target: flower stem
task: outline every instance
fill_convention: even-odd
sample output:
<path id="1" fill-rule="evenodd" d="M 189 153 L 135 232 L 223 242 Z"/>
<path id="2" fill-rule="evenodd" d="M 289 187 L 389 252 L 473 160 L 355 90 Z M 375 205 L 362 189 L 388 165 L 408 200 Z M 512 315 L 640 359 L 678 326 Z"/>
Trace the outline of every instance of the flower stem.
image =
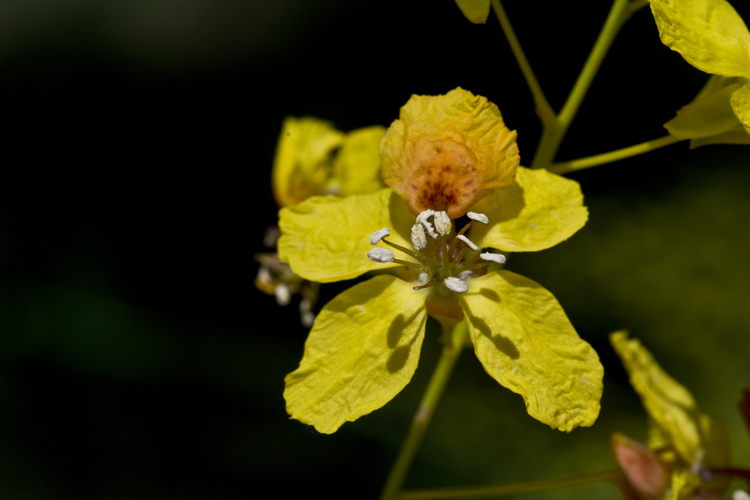
<path id="1" fill-rule="evenodd" d="M 551 172 L 559 174 L 563 174 L 596 166 L 627 158 L 655 150 L 668 145 L 673 144 L 681 140 L 669 135 L 657 139 L 648 141 L 635 145 L 606 153 L 554 164 L 546 168 Z"/>
<path id="2" fill-rule="evenodd" d="M 409 500 L 462 499 L 490 497 L 537 492 L 558 489 L 575 487 L 608 482 L 615 484 L 622 476 L 622 472 L 617 470 L 557 479 L 542 480 L 517 483 L 447 488 L 440 488 L 420 490 L 405 490 L 398 496 L 398 500 Z"/>
<path id="3" fill-rule="evenodd" d="M 578 110 L 582 101 L 617 33 L 633 11 L 629 7 L 629 0 L 614 0 L 613 4 L 602 29 L 586 62 L 553 126 L 544 125 L 544 130 L 541 139 L 530 168 L 545 168 L 551 164 L 563 138 Z"/>
<path id="4" fill-rule="evenodd" d="M 460 353 L 468 337 L 468 328 L 465 320 L 458 323 L 453 330 L 443 349 L 442 353 L 417 410 L 398 456 L 390 472 L 380 496 L 380 500 L 394 500 L 400 492 L 403 483 L 424 436 L 438 402 L 448 381 Z"/>
<path id="5" fill-rule="evenodd" d="M 533 71 L 524 53 L 501 3 L 500 0 L 491 0 L 493 9 L 519 66 L 532 94 L 536 107 L 537 114 L 544 125 L 551 125 L 556 121 L 556 116 L 539 84 Z"/>

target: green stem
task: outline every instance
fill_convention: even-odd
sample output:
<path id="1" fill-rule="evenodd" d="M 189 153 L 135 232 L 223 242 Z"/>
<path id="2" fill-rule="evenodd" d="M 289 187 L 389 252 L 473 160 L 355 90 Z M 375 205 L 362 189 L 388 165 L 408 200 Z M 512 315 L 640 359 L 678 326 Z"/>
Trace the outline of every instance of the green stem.
<path id="1" fill-rule="evenodd" d="M 438 402 L 448 381 L 460 353 L 468 337 L 468 328 L 465 320 L 457 324 L 443 348 L 443 351 L 420 403 L 398 456 L 390 472 L 380 496 L 380 500 L 392 500 L 396 498 L 399 492 L 424 436 Z"/>
<path id="2" fill-rule="evenodd" d="M 548 102 L 524 53 L 501 3 L 500 0 L 491 0 L 493 9 L 519 66 L 532 94 L 536 107 L 537 114 L 544 125 L 552 125 L 556 119 L 555 113 Z"/>
<path id="3" fill-rule="evenodd" d="M 681 140 L 669 135 L 660 138 L 606 153 L 554 164 L 546 168 L 551 172 L 559 174 L 564 174 L 616 161 L 649 152 L 680 141 Z"/>
<path id="4" fill-rule="evenodd" d="M 579 108 L 581 103 L 617 33 L 631 13 L 628 0 L 615 0 L 608 15 L 604 25 L 574 85 L 553 127 L 545 126 L 543 135 L 530 168 L 544 168 L 551 164 L 563 138 Z"/>
<path id="5" fill-rule="evenodd" d="M 528 493 L 575 487 L 608 482 L 615 484 L 621 479 L 623 473 L 619 470 L 596 473 L 565 478 L 507 484 L 446 488 L 441 488 L 421 490 L 405 490 L 398 496 L 398 500 L 415 500 L 458 499 L 479 498 Z"/>

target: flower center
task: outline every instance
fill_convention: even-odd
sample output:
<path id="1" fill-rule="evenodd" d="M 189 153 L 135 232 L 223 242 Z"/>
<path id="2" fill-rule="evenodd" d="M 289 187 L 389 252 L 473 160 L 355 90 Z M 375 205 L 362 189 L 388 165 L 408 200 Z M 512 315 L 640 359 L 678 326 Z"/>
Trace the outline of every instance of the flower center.
<path id="1" fill-rule="evenodd" d="M 391 234 L 387 227 L 377 231 L 370 236 L 370 244 L 375 245 L 382 242 L 410 256 L 413 260 L 397 259 L 393 251 L 380 247 L 375 247 L 368 252 L 368 258 L 374 262 L 385 263 L 395 262 L 411 268 L 418 272 L 420 284 L 413 288 L 417 290 L 441 284 L 451 291 L 464 294 L 468 289 L 467 280 L 473 277 L 475 270 L 486 267 L 490 262 L 505 263 L 505 257 L 501 254 L 482 252 L 466 235 L 474 222 L 486 224 L 490 221 L 485 215 L 472 212 L 467 213 L 469 221 L 460 231 L 456 232 L 456 221 L 450 218 L 446 212 L 428 209 L 419 214 L 411 229 L 411 239 L 413 250 L 400 246 L 385 239 Z"/>

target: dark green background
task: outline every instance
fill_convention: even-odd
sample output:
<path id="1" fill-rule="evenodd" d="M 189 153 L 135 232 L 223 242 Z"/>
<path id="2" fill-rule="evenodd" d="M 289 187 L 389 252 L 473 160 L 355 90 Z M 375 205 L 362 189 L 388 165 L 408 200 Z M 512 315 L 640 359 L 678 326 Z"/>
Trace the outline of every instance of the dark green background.
<path id="1" fill-rule="evenodd" d="M 499 105 L 509 127 L 518 130 L 522 160 L 529 163 L 540 132 L 530 96 L 496 21 L 473 27 L 451 2 L 168 0 L 78 1 L 12 0 L 0 4 L 0 293 L 0 497 L 18 499 L 249 498 L 269 488 L 278 499 L 321 494 L 329 498 L 375 498 L 440 351 L 435 326 L 430 323 L 420 365 L 412 383 L 387 406 L 330 436 L 320 436 L 285 415 L 282 378 L 299 363 L 306 332 L 297 322 L 295 305 L 284 310 L 252 286 L 264 229 L 277 220 L 270 191 L 270 169 L 281 122 L 286 115 L 325 117 L 344 130 L 393 121 L 411 94 L 439 94 L 461 85 Z M 512 256 L 508 268 L 537 281 L 554 293 L 583 337 L 597 348 L 606 370 L 602 415 L 595 426 L 563 435 L 526 416 L 522 400 L 487 377 L 471 350 L 463 354 L 406 485 L 424 487 L 527 480 L 591 472 L 615 466 L 606 442 L 615 429 L 645 440 L 645 414 L 607 340 L 608 332 L 627 327 L 651 349 L 665 368 L 692 391 L 704 411 L 731 423 L 738 463 L 750 464 L 750 439 L 734 408 L 742 388 L 750 386 L 750 147 L 712 146 L 692 151 L 680 143 L 654 153 L 571 175 L 581 183 L 591 215 L 588 225 L 566 243 L 540 253 Z M 641 10 L 619 35 L 560 151 L 559 160 L 587 156 L 659 137 L 675 110 L 690 101 L 707 78 L 661 44 L 650 12 Z M 553 107 L 560 108 L 606 15 L 607 2 L 549 3 L 508 0 L 506 8 Z M 615 491 L 603 487 L 562 492 L 554 498 L 615 498 Z M 322 300 L 331 298 L 347 284 L 325 285 Z"/>

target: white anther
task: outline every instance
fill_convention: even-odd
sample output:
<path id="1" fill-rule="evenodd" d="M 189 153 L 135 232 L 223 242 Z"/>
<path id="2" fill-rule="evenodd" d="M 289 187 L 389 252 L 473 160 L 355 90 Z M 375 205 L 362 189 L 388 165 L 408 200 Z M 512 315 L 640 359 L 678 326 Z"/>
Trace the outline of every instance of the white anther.
<path id="1" fill-rule="evenodd" d="M 418 223 L 412 226 L 411 233 L 411 241 L 413 246 L 417 251 L 421 252 L 426 248 L 427 244 L 426 236 L 425 231 L 422 224 Z"/>
<path id="2" fill-rule="evenodd" d="M 258 270 L 257 279 L 260 283 L 267 284 L 272 283 L 273 279 L 272 275 L 269 269 L 265 266 L 261 265 Z"/>
<path id="3" fill-rule="evenodd" d="M 289 304 L 291 299 L 291 294 L 289 289 L 286 284 L 278 284 L 274 289 L 274 293 L 277 303 L 282 306 L 285 306 Z"/>
<path id="4" fill-rule="evenodd" d="M 418 215 L 416 219 L 417 223 L 420 223 L 427 222 L 427 218 L 434 215 L 435 211 L 431 209 L 429 209 L 422 212 Z"/>
<path id="5" fill-rule="evenodd" d="M 391 262 L 395 259 L 394 253 L 390 250 L 379 247 L 375 247 L 369 251 L 367 255 L 370 260 L 374 262 L 382 263 L 386 263 Z"/>
<path id="6" fill-rule="evenodd" d="M 468 212 L 467 215 L 470 219 L 484 224 L 488 224 L 489 220 L 487 216 L 483 214 L 472 212 Z"/>
<path id="7" fill-rule="evenodd" d="M 375 245 L 379 243 L 383 238 L 390 236 L 390 232 L 389 229 L 384 227 L 383 229 L 376 231 L 371 235 L 370 240 L 370 245 Z"/>
<path id="8" fill-rule="evenodd" d="M 486 261 L 495 262 L 501 264 L 505 263 L 506 258 L 503 254 L 499 254 L 486 252 L 480 254 L 480 258 Z"/>
<path id="9" fill-rule="evenodd" d="M 475 251 L 477 251 L 480 249 L 475 244 L 466 237 L 463 235 L 457 235 L 458 240 L 459 239 L 466 245 L 470 248 Z"/>
<path id="10" fill-rule="evenodd" d="M 450 234 L 452 228 L 452 224 L 450 219 L 445 211 L 439 211 L 435 212 L 433 220 L 434 220 L 435 227 L 438 233 L 443 236 Z"/>
<path id="11" fill-rule="evenodd" d="M 433 239 L 437 239 L 437 234 L 431 223 L 426 219 L 435 214 L 434 210 L 429 209 L 422 212 L 417 216 L 416 221 L 419 224 L 423 225 L 425 230 Z"/>
<path id="12" fill-rule="evenodd" d="M 468 291 L 468 286 L 466 282 L 458 278 L 454 277 L 445 278 L 444 283 L 447 288 L 457 293 L 464 293 Z"/>
<path id="13" fill-rule="evenodd" d="M 737 489 L 733 492 L 732 496 L 732 500 L 750 500 L 750 494 L 742 490 Z"/>

